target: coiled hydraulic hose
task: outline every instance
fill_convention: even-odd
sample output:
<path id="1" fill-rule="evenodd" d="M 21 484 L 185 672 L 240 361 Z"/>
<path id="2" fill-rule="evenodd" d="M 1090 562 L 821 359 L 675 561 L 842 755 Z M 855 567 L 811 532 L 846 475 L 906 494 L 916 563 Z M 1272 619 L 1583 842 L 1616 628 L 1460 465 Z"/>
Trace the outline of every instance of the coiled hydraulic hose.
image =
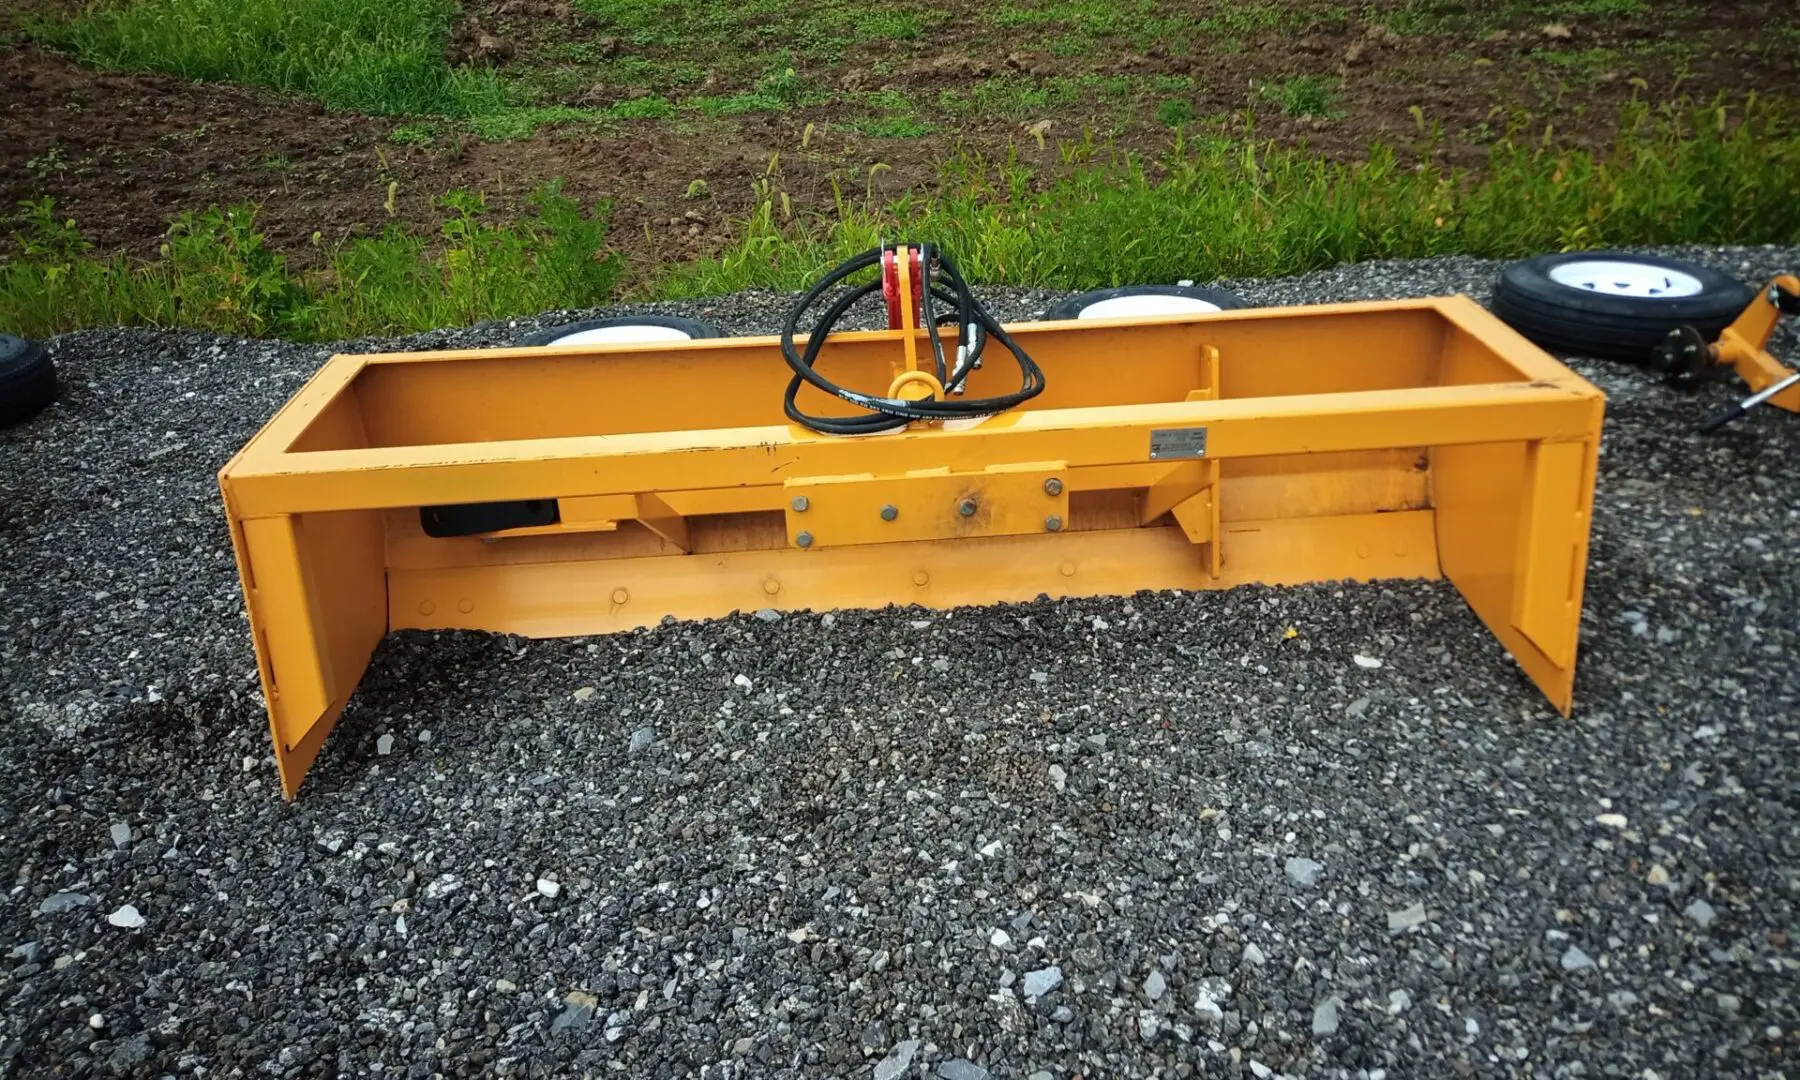
<path id="1" fill-rule="evenodd" d="M 978 418 L 1010 409 L 1040 394 L 1046 386 L 1042 370 L 974 296 L 950 256 L 930 245 L 891 245 L 892 248 L 918 248 L 927 279 L 921 300 L 938 381 L 954 399 L 911 400 L 863 393 L 837 384 L 816 371 L 815 362 L 829 335 L 852 305 L 881 289 L 881 280 L 849 289 L 815 321 L 803 353 L 796 349 L 795 338 L 800 320 L 827 291 L 860 271 L 879 266 L 886 247 L 874 248 L 839 265 L 808 290 L 788 313 L 780 333 L 781 350 L 794 375 L 784 395 L 784 411 L 791 420 L 821 434 L 860 435 L 900 429 L 910 422 Z M 968 373 L 981 365 L 982 353 L 990 336 L 1011 352 L 1021 372 L 1020 390 L 996 397 L 961 399 Z M 796 398 L 804 382 L 867 411 L 862 415 L 849 417 L 815 417 L 799 409 Z M 952 306 L 944 316 L 962 329 L 953 364 L 946 362 L 933 300 Z"/>

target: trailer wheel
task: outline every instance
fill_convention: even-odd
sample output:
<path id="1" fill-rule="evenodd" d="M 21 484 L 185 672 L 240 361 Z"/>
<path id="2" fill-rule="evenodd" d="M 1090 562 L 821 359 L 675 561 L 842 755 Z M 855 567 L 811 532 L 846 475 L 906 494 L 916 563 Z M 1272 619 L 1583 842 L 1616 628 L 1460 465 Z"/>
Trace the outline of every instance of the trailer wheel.
<path id="1" fill-rule="evenodd" d="M 658 316 L 627 316 L 579 321 L 539 331 L 521 338 L 518 344 L 529 346 L 565 346 L 643 342 L 651 343 L 714 338 L 722 337 L 718 328 L 709 323 L 694 319 Z"/>
<path id="2" fill-rule="evenodd" d="M 53 364 L 47 351 L 39 344 L 5 334 L 0 334 L 0 427 L 8 427 L 24 422 L 43 410 L 56 397 L 57 385 Z"/>
<path id="3" fill-rule="evenodd" d="M 1687 325 L 1696 328 L 1709 343 L 1752 301 L 1756 291 L 1726 275 L 1695 264 L 1656 256 L 1599 251 L 1542 256 L 1515 263 L 1502 270 L 1491 305 L 1495 314 L 1534 343 L 1578 355 L 1644 363 L 1672 331 Z"/>
<path id="4" fill-rule="evenodd" d="M 1185 314 L 1241 309 L 1249 306 L 1242 298 L 1223 290 L 1187 285 L 1140 285 L 1099 289 L 1068 298 L 1050 307 L 1043 316 L 1047 320 L 1104 319 Z"/>

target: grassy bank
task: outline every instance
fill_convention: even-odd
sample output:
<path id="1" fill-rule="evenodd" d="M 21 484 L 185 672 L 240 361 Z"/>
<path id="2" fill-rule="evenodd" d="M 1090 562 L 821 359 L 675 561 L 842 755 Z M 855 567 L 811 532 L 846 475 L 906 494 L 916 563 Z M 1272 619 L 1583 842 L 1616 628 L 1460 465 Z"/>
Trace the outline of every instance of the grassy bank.
<path id="1" fill-rule="evenodd" d="M 441 200 L 446 216 L 438 237 L 430 240 L 396 227 L 374 237 L 353 239 L 333 250 L 328 269 L 305 274 L 294 271 L 283 254 L 268 247 L 255 225 L 255 207 L 214 208 L 176 218 L 156 260 L 93 256 L 74 221 L 59 218 L 49 197 L 27 205 L 20 257 L 0 264 L 0 326 L 36 337 L 83 327 L 113 325 L 188 327 L 241 335 L 322 341 L 456 325 L 559 307 L 598 305 L 613 297 L 620 269 L 617 259 L 604 253 L 605 216 L 587 215 L 554 184 L 533 195 L 530 216 L 505 224 L 491 223 L 482 196 L 458 191 Z"/>
<path id="2" fill-rule="evenodd" d="M 498 80 L 486 69 L 451 70 L 443 59 L 456 4 L 447 0 L 310 0 L 137 0 L 131 3 L 96 7 L 68 21 L 44 21 L 31 29 L 37 39 L 96 67 L 163 72 L 189 79 L 258 85 L 314 97 L 329 107 L 383 115 L 424 113 L 460 116 L 493 112 L 505 103 Z"/>
<path id="3" fill-rule="evenodd" d="M 690 296 L 757 287 L 800 289 L 831 264 L 886 237 L 929 239 L 948 247 L 977 282 L 1076 288 L 1122 283 L 1290 274 L 1350 261 L 1457 253 L 1509 257 L 1570 248 L 1681 243 L 1800 243 L 1800 124 L 1754 101 L 1743 109 L 1634 109 L 1613 146 L 1599 152 L 1558 146 L 1551 136 L 1500 139 L 1479 175 L 1423 162 L 1406 166 L 1392 147 L 1376 145 L 1357 163 L 1331 162 L 1302 150 L 1224 138 L 1179 142 L 1162 158 L 1112 157 L 1078 145 L 1064 148 L 1071 165 L 1054 177 L 1040 177 L 1014 159 L 954 158 L 937 190 L 888 203 L 845 195 L 824 215 L 793 215 L 776 179 L 766 180 L 730 248 L 715 258 L 670 268 L 638 268 L 636 298 Z M 300 273 L 262 241 L 250 206 L 185 214 L 175 221 L 159 257 L 148 262 L 92 255 L 74 223 L 59 220 L 48 200 L 29 204 L 20 235 L 21 255 L 0 265 L 0 324 L 36 337 L 96 324 L 149 324 L 317 340 L 431 328 L 551 309 L 594 306 L 619 297 L 620 266 L 604 255 L 605 226 L 553 188 L 538 193 L 530 217 L 492 224 L 478 195 L 447 195 L 441 235 L 428 238 L 396 228 L 338 246 L 324 271 Z"/>
<path id="4" fill-rule="evenodd" d="M 799 289 L 841 259 L 896 234 L 928 238 L 953 250 L 967 273 L 986 282 L 1080 288 L 1144 282 L 1290 274 L 1346 262 L 1457 253 L 1506 258 L 1563 249 L 1642 244 L 1800 242 L 1800 128 L 1782 111 L 1752 102 L 1746 110 L 1632 108 L 1613 146 L 1603 152 L 1557 147 L 1552 134 L 1499 140 L 1479 176 L 1430 164 L 1404 164 L 1393 148 L 1378 144 L 1358 163 L 1329 162 L 1305 151 L 1224 139 L 1181 142 L 1161 160 L 1129 157 L 1092 162 L 1044 185 L 1016 160 L 956 159 L 936 194 L 885 205 L 842 196 L 831 214 L 813 218 L 783 214 L 780 193 L 770 186 L 732 249 L 715 260 L 671 269 L 656 284 L 660 294 L 696 295 L 756 287 Z"/>

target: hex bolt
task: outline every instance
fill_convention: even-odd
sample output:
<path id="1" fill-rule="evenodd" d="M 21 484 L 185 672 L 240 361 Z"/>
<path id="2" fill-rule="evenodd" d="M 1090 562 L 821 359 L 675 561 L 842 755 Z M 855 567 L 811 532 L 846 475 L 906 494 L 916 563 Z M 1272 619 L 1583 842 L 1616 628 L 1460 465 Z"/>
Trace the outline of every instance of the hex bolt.
<path id="1" fill-rule="evenodd" d="M 880 516 L 882 520 L 891 522 L 897 518 L 899 511 L 893 504 L 887 504 L 882 507 L 880 511 Z"/>
<path id="2" fill-rule="evenodd" d="M 809 499 L 805 496 L 798 496 L 793 499 L 791 503 L 792 509 L 796 512 L 804 512 L 808 510 L 810 505 Z"/>
<path id="3" fill-rule="evenodd" d="M 813 545 L 813 537 L 811 533 L 807 531 L 802 531 L 796 534 L 795 541 L 798 547 L 803 549 L 808 548 Z"/>
<path id="4" fill-rule="evenodd" d="M 1052 515 L 1045 519 L 1045 528 L 1051 532 L 1059 532 L 1063 527 L 1063 521 L 1060 516 Z"/>
<path id="5" fill-rule="evenodd" d="M 965 498 L 959 504 L 958 509 L 961 516 L 966 517 L 973 517 L 977 511 L 977 504 L 975 500 L 971 498 Z"/>
<path id="6" fill-rule="evenodd" d="M 1054 497 L 1060 495 L 1063 490 L 1063 485 L 1061 479 L 1054 477 L 1050 477 L 1044 483 L 1044 489 L 1047 495 Z"/>

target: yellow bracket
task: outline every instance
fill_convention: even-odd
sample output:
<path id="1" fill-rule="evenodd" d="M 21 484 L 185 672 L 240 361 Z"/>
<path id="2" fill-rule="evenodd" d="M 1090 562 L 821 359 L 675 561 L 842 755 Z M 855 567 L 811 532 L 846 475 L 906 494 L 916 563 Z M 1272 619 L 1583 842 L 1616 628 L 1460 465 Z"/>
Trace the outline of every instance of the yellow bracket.
<path id="1" fill-rule="evenodd" d="M 513 528 L 494 533 L 478 534 L 482 539 L 491 541 L 537 536 L 553 536 L 577 533 L 616 532 L 621 521 L 636 521 L 681 554 L 691 551 L 686 521 L 662 499 L 652 494 L 569 497 L 558 499 L 559 521 L 554 524 Z"/>
<path id="2" fill-rule="evenodd" d="M 918 358 L 917 325 L 914 310 L 914 299 L 912 287 L 911 264 L 914 252 L 913 248 L 902 246 L 896 249 L 897 282 L 901 317 L 901 330 L 905 361 L 905 372 L 897 378 L 889 396 L 899 396 L 903 388 L 903 382 L 911 374 L 921 371 Z"/>
<path id="3" fill-rule="evenodd" d="M 783 485 L 787 500 L 786 520 L 789 543 L 802 548 L 992 536 L 1041 534 L 1064 531 L 1070 518 L 1065 462 L 1041 462 L 989 467 L 981 471 L 953 472 L 946 468 L 911 471 L 896 475 L 863 474 L 795 479 Z"/>
<path id="4" fill-rule="evenodd" d="M 1139 525 L 1151 525 L 1166 513 L 1171 514 L 1191 543 L 1205 546 L 1206 567 L 1210 577 L 1217 578 L 1221 573 L 1223 562 L 1221 517 L 1221 500 L 1216 496 L 1222 468 L 1218 459 L 1196 459 L 1172 467 L 1144 492 L 1138 517 Z M 1209 345 L 1202 348 L 1201 359 L 1206 385 L 1187 394 L 1186 401 L 1216 400 L 1220 384 L 1220 359 L 1218 349 Z"/>
<path id="5" fill-rule="evenodd" d="M 1730 365 L 1752 392 L 1757 393 L 1794 373 L 1767 351 L 1767 344 L 1781 313 L 1775 300 L 1778 287 L 1800 296 L 1800 276 L 1783 275 L 1775 278 L 1762 290 L 1757 299 L 1722 333 L 1713 349 L 1716 362 Z M 1800 386 L 1795 386 L 1770 399 L 1767 404 L 1792 412 L 1800 413 Z"/>

